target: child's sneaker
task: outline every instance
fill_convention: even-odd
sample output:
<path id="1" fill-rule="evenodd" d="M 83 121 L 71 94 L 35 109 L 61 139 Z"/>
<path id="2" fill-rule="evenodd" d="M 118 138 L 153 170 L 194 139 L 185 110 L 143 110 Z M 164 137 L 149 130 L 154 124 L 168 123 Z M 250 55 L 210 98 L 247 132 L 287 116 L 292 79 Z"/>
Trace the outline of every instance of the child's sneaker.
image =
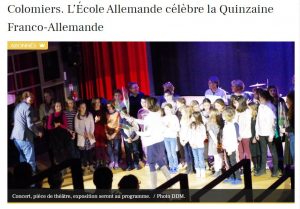
<path id="1" fill-rule="evenodd" d="M 221 171 L 217 171 L 212 175 L 215 179 L 216 178 L 222 174 Z"/>
<path id="2" fill-rule="evenodd" d="M 110 169 L 114 168 L 115 164 L 114 162 L 110 162 L 109 167 Z"/>
<path id="3" fill-rule="evenodd" d="M 205 169 L 201 169 L 200 171 L 201 179 L 207 178 L 206 177 L 206 173 Z"/>
<path id="4" fill-rule="evenodd" d="M 233 179 L 231 182 L 232 185 L 237 185 L 242 183 L 242 180 L 240 179 Z"/>
<path id="5" fill-rule="evenodd" d="M 201 173 L 200 168 L 195 168 L 196 172 L 196 177 L 199 178 L 201 177 Z"/>
<path id="6" fill-rule="evenodd" d="M 234 179 L 230 177 L 230 178 L 225 179 L 223 182 L 224 183 L 231 183 Z"/>
<path id="7" fill-rule="evenodd" d="M 115 163 L 114 165 L 114 169 L 119 169 L 119 167 L 118 163 Z"/>
<path id="8" fill-rule="evenodd" d="M 142 169 L 141 168 L 139 164 L 134 164 L 134 169 L 138 170 Z"/>

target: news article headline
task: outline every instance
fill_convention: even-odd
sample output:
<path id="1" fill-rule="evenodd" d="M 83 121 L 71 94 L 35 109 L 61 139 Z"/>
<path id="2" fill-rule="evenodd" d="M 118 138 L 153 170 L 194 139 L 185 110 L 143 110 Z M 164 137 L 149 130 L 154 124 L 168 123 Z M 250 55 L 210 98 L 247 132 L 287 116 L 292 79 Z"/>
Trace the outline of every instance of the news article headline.
<path id="1" fill-rule="evenodd" d="M 190 15 L 199 15 L 203 14 L 228 16 L 229 15 L 242 15 L 275 14 L 275 8 L 271 5 L 266 5 L 263 1 L 262 4 L 253 5 L 250 3 L 233 4 L 216 4 L 212 3 L 208 4 L 194 3 L 171 3 L 168 5 L 161 5 L 157 4 L 145 5 L 145 2 L 140 2 L 144 5 L 131 5 L 130 2 L 122 4 L 111 4 L 105 5 L 95 3 L 91 5 L 84 1 L 75 2 L 73 3 L 67 3 L 63 6 L 48 6 L 40 3 L 35 5 L 31 3 L 9 4 L 7 8 L 8 15 L 26 15 L 30 14 L 39 16 L 43 14 L 61 14 L 63 18 L 66 15 L 80 15 L 97 14 L 100 18 L 106 15 L 120 15 L 121 18 L 125 15 L 165 15 Z M 91 22 L 88 21 L 84 24 L 65 24 L 63 21 L 59 22 L 50 22 L 46 24 L 37 25 L 29 23 L 27 24 L 22 24 L 15 22 L 8 22 L 8 31 L 11 32 L 21 31 L 19 32 L 42 31 L 54 32 L 69 31 L 95 31 L 102 32 L 105 28 L 103 22 Z"/>

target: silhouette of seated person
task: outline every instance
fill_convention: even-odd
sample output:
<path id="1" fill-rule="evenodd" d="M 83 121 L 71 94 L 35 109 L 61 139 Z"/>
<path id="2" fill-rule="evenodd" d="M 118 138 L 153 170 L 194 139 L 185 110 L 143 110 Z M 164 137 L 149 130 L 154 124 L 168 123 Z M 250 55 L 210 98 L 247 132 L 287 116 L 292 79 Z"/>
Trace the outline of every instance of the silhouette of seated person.
<path id="1" fill-rule="evenodd" d="M 119 190 L 119 192 L 123 194 L 126 193 L 138 192 L 140 187 L 140 182 L 137 177 L 131 174 L 123 177 L 122 178 L 119 182 L 118 184 Z"/>
<path id="2" fill-rule="evenodd" d="M 32 188 L 32 186 L 30 184 L 32 179 L 33 173 L 33 172 L 32 168 L 30 164 L 26 162 L 21 162 L 15 166 L 13 174 L 14 188 L 17 189 L 25 189 Z"/>
<path id="3" fill-rule="evenodd" d="M 50 189 L 61 189 L 61 187 L 64 181 L 63 177 L 62 172 L 55 172 L 51 174 L 50 175 L 48 178 L 48 183 L 50 187 Z"/>
<path id="4" fill-rule="evenodd" d="M 112 187 L 113 175 L 112 171 L 107 167 L 98 167 L 95 171 L 93 177 L 93 182 L 96 187 L 96 192 L 111 192 Z"/>

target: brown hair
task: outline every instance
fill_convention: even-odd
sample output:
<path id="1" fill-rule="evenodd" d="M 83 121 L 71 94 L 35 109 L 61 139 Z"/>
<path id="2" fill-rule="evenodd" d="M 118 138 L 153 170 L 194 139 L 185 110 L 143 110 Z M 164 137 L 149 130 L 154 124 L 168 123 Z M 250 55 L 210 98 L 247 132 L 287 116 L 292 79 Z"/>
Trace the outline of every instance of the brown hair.
<path id="1" fill-rule="evenodd" d="M 242 96 L 238 96 L 236 99 L 236 100 L 239 104 L 238 108 L 235 110 L 238 112 L 243 112 L 248 108 L 247 106 L 247 102 L 246 98 Z"/>
<path id="2" fill-rule="evenodd" d="M 128 89 L 132 88 L 133 85 L 137 84 L 137 82 L 129 82 L 128 85 Z"/>
<path id="3" fill-rule="evenodd" d="M 164 108 L 167 107 L 169 107 L 171 110 L 173 108 L 172 104 L 168 103 L 166 104 L 165 104 Z"/>
<path id="4" fill-rule="evenodd" d="M 163 84 L 164 94 L 166 91 L 170 91 L 171 94 L 174 94 L 175 87 L 174 86 L 171 82 L 167 82 Z"/>
<path id="5" fill-rule="evenodd" d="M 160 109 L 159 105 L 157 103 L 157 99 L 153 97 L 150 97 L 146 98 L 146 101 L 148 109 L 149 110 L 153 112 L 158 112 Z"/>
<path id="6" fill-rule="evenodd" d="M 233 80 L 232 82 L 231 80 L 231 85 L 236 87 L 239 89 L 237 90 L 243 91 L 245 87 L 244 82 L 240 80 Z"/>
<path id="7" fill-rule="evenodd" d="M 89 113 L 87 109 L 87 106 L 85 102 L 81 101 L 78 106 L 78 109 L 81 105 L 85 105 L 86 106 L 86 110 L 84 114 L 85 117 L 88 117 Z M 80 121 L 81 120 L 80 115 L 80 111 L 78 111 L 77 117 Z"/>
<path id="8" fill-rule="evenodd" d="M 196 118 L 195 119 L 195 121 L 190 124 L 190 128 L 192 128 L 193 124 L 194 125 L 197 127 L 201 125 L 202 124 L 203 124 L 202 116 L 200 112 L 196 111 L 198 112 L 193 112 L 191 116 L 192 117 Z"/>
<path id="9" fill-rule="evenodd" d="M 116 93 L 117 93 L 122 95 L 122 91 L 119 89 L 115 89 L 113 93 L 114 96 Z"/>
<path id="10" fill-rule="evenodd" d="M 99 100 L 100 101 L 100 105 L 101 103 L 101 99 L 97 97 L 98 98 L 93 98 L 91 102 L 92 107 L 94 108 L 97 100 Z"/>
<path id="11" fill-rule="evenodd" d="M 183 97 L 181 97 L 176 100 L 176 101 L 182 104 L 186 105 L 186 99 Z"/>
<path id="12" fill-rule="evenodd" d="M 106 104 L 109 105 L 115 110 L 115 105 L 114 101 L 110 101 Z"/>
<path id="13" fill-rule="evenodd" d="M 27 91 L 23 92 L 21 97 L 23 101 L 24 100 L 28 98 L 28 97 L 32 97 L 33 99 L 33 94 L 31 92 Z"/>

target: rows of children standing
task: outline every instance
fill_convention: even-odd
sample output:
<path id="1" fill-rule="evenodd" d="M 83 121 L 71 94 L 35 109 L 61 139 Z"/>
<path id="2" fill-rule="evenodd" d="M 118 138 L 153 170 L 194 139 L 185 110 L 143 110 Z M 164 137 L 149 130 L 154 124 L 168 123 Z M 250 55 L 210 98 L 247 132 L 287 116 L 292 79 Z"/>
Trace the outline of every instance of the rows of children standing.
<path id="1" fill-rule="evenodd" d="M 216 99 L 213 103 L 207 97 L 200 103 L 194 100 L 187 104 L 186 99 L 174 94 L 175 87 L 169 82 L 163 85 L 164 95 L 160 98 L 147 96 L 140 92 L 137 82 L 128 83 L 129 94 L 125 89 L 115 90 L 112 101 L 107 101 L 102 98 L 94 98 L 90 103 L 81 101 L 77 102 L 69 98 L 65 101 L 66 108 L 62 102 L 53 102 L 51 92 L 45 92 L 45 103 L 40 106 L 40 115 L 45 130 L 44 134 L 48 144 L 49 154 L 52 164 L 57 164 L 68 158 L 81 158 L 84 174 L 92 173 L 99 166 L 107 166 L 113 169 L 121 169 L 129 171 L 133 169 L 139 169 L 149 165 L 151 188 L 155 188 L 157 184 L 157 165 L 167 179 L 171 179 L 171 175 L 184 171 L 188 174 L 195 174 L 200 179 L 204 179 L 211 169 L 211 174 L 215 177 L 244 158 L 252 160 L 254 175 L 258 176 L 266 174 L 267 157 L 267 146 L 272 156 L 272 163 L 267 166 L 271 168 L 271 176 L 276 177 L 284 171 L 284 167 L 292 165 L 294 158 L 294 91 L 290 92 L 287 96 L 288 109 L 284 100 L 278 96 L 275 86 L 270 86 L 268 90 L 254 88 L 254 96 L 251 100 L 242 93 L 232 95 L 228 101 L 223 98 Z M 229 178 L 224 181 L 233 184 L 241 184 L 241 173 L 239 169 Z M 218 80 L 210 78 L 209 83 L 219 84 Z M 218 85 L 214 92 L 220 92 Z"/>

